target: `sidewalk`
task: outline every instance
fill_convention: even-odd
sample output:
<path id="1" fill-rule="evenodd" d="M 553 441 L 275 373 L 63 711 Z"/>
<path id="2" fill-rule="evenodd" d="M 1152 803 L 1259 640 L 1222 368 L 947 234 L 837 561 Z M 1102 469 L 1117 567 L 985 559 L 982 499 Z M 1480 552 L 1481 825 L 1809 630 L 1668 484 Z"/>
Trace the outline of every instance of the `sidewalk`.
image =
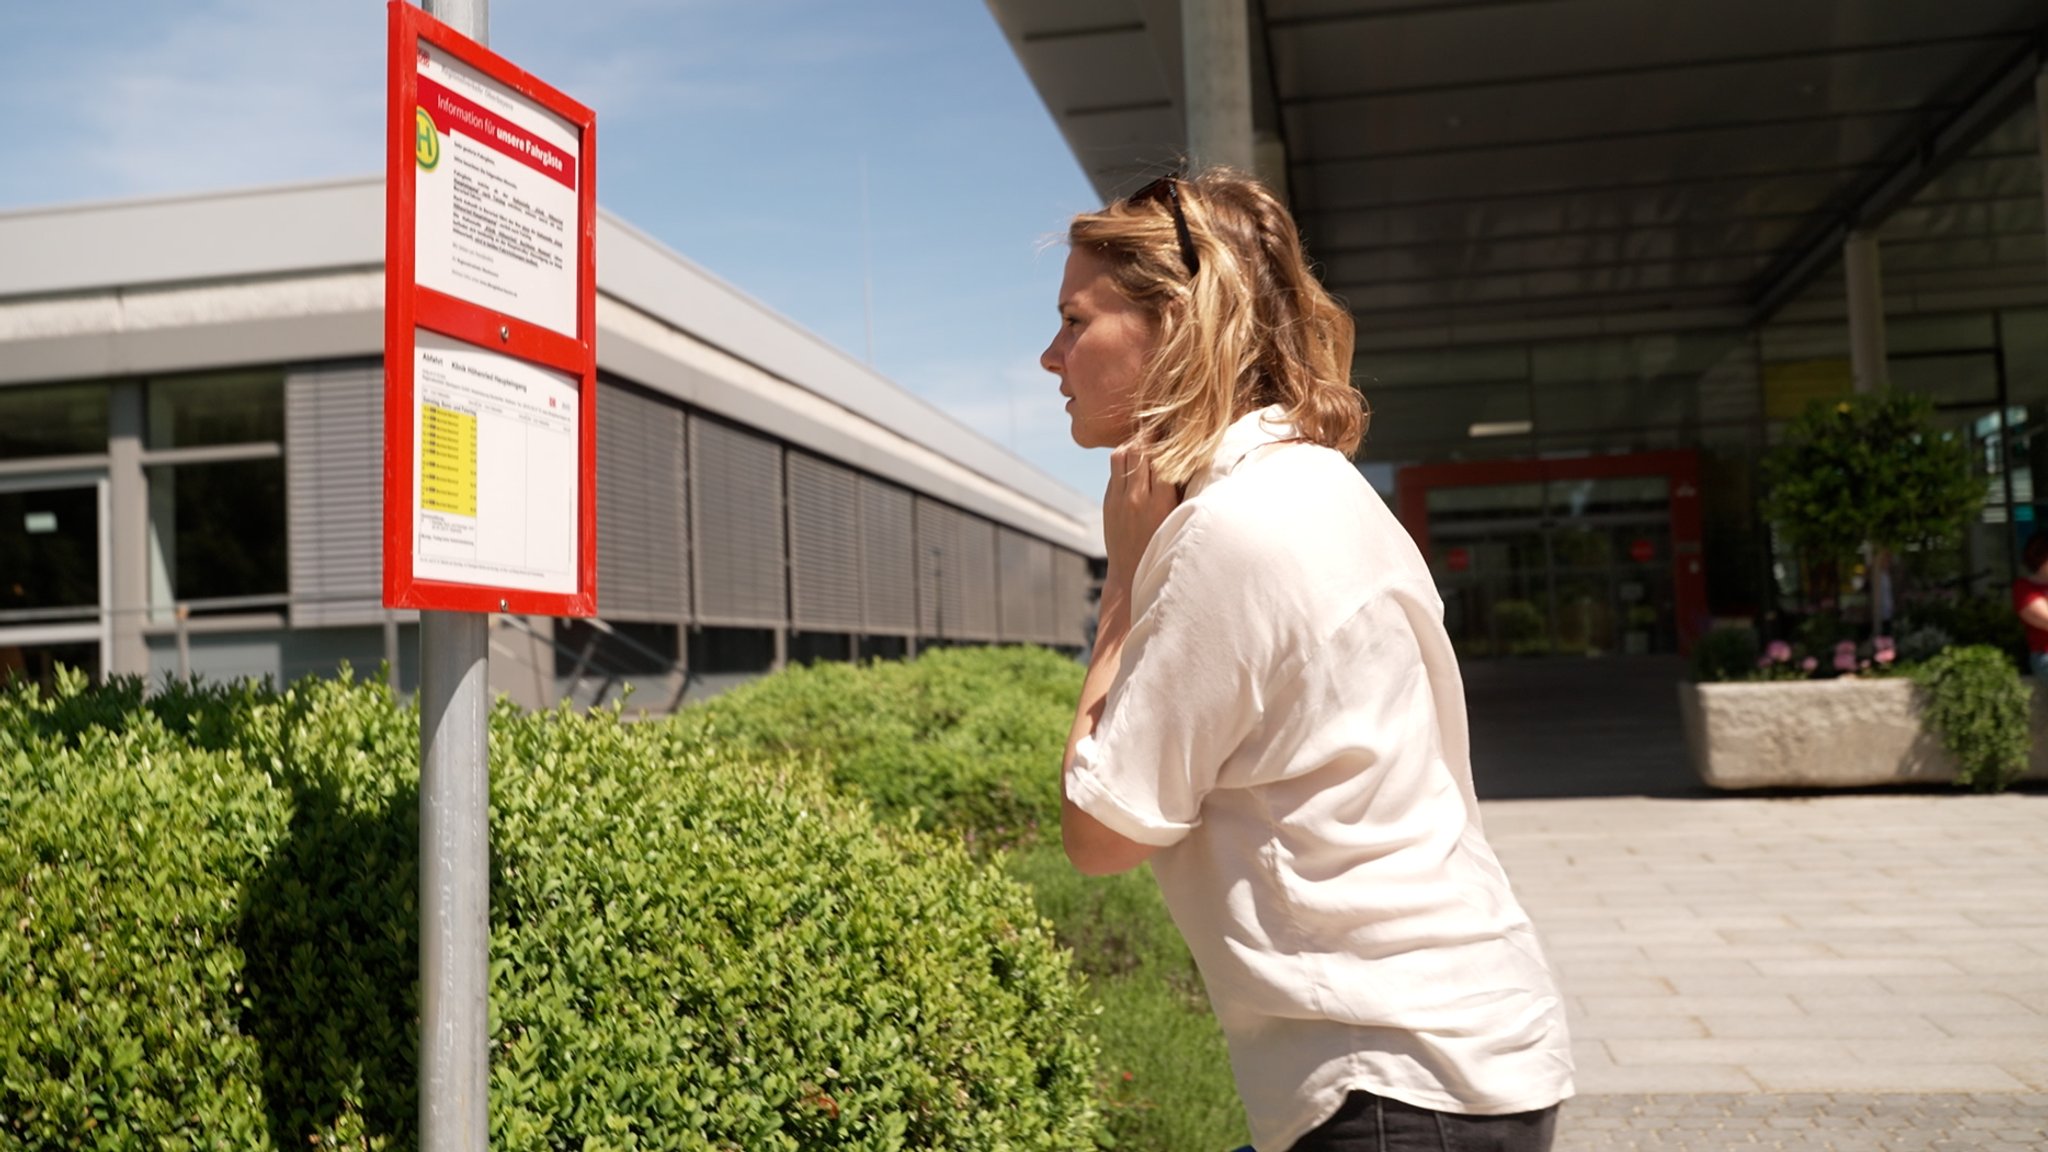
<path id="1" fill-rule="evenodd" d="M 1581 1098 L 1567 1105 L 1557 1148 L 1898 1150 L 2048 1150 L 2048 795 L 1974 796 L 1922 793 L 1758 799 L 1724 797 L 1489 800 L 1483 805 L 1488 830 L 1557 967 L 1572 1019 Z"/>

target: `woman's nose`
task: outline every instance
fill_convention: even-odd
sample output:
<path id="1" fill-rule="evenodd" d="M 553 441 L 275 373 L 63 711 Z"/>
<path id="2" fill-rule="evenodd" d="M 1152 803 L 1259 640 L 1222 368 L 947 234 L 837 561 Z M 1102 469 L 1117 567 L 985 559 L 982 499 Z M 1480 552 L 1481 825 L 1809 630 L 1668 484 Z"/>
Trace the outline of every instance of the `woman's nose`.
<path id="1" fill-rule="evenodd" d="M 1061 372 L 1062 362 L 1059 352 L 1059 341 L 1056 337 L 1042 352 L 1039 361 L 1042 368 L 1048 372 L 1057 375 Z"/>

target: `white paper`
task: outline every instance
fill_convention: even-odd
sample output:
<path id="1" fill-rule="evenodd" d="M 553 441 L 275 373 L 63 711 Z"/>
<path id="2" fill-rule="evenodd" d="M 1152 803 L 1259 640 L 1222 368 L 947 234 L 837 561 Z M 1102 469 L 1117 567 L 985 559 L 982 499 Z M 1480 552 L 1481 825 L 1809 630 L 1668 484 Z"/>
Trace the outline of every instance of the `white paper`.
<path id="1" fill-rule="evenodd" d="M 419 106 L 438 126 L 416 151 L 415 277 L 418 284 L 552 330 L 573 339 L 577 337 L 578 212 L 579 136 L 573 125 L 438 50 L 421 45 Z"/>
<path id="2" fill-rule="evenodd" d="M 413 419 L 413 524 L 414 578 L 571 595 L 577 591 L 579 409 L 577 383 L 569 376 L 422 329 L 416 331 Z"/>

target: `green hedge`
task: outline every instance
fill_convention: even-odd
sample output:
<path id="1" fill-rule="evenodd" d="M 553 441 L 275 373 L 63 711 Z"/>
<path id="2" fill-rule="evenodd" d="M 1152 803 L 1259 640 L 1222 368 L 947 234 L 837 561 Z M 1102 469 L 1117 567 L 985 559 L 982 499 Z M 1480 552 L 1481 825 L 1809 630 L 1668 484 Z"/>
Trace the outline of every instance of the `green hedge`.
<path id="1" fill-rule="evenodd" d="M 499 712 L 493 716 L 492 1146 L 507 1149 L 1081 1148 L 1100 1136 L 1091 1083 L 1097 1065 L 1076 986 L 1021 888 L 941 838 L 877 825 L 802 769 L 717 757 L 683 726 L 620 724 L 615 716 Z M 0 1148 L 409 1147 L 415 1142 L 416 716 L 371 685 L 305 681 L 282 693 L 254 687 L 176 691 L 144 704 L 132 684 L 93 692 L 70 680 L 51 696 L 22 690 L 0 698 Z"/>
<path id="2" fill-rule="evenodd" d="M 1059 765 L 1084 670 L 1074 660 L 1043 649 L 1014 647 L 933 650 L 913 661 L 792 668 L 684 712 L 673 723 L 690 737 L 738 755 L 788 754 L 812 764 L 838 788 L 867 799 L 884 818 L 957 834 L 980 853 L 994 852 L 1010 875 L 1025 883 L 1080 969 L 1100 1010 L 1098 1083 L 1114 1147 L 1132 1152 L 1226 1149 L 1249 1142 L 1222 1038 L 1193 962 L 1147 868 L 1108 879 L 1083 878 L 1066 861 L 1058 838 Z"/>
<path id="3" fill-rule="evenodd" d="M 675 721 L 708 745 L 744 749 L 747 755 L 792 754 L 819 764 L 839 789 L 863 799 L 884 819 L 910 821 L 922 829 L 957 833 L 979 848 L 1008 846 L 1033 840 L 1041 826 L 1057 824 L 1060 798 L 1057 772 L 1080 683 L 1081 669 L 1073 660 L 1042 648 L 1014 647 L 995 649 L 938 649 L 909 662 L 821 663 L 764 678 L 683 713 Z"/>

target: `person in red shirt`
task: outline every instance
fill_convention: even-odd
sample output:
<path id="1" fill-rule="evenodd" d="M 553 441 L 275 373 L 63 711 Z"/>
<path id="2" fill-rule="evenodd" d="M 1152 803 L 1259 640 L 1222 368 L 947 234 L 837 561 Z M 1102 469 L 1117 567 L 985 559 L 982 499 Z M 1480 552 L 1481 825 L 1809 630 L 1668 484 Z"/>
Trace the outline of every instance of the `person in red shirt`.
<path id="1" fill-rule="evenodd" d="M 2023 575 L 2013 581 L 2012 590 L 2014 609 L 2026 627 L 2028 642 L 2030 666 L 2036 677 L 2048 683 L 2048 528 L 2034 533 L 2022 551 Z"/>

